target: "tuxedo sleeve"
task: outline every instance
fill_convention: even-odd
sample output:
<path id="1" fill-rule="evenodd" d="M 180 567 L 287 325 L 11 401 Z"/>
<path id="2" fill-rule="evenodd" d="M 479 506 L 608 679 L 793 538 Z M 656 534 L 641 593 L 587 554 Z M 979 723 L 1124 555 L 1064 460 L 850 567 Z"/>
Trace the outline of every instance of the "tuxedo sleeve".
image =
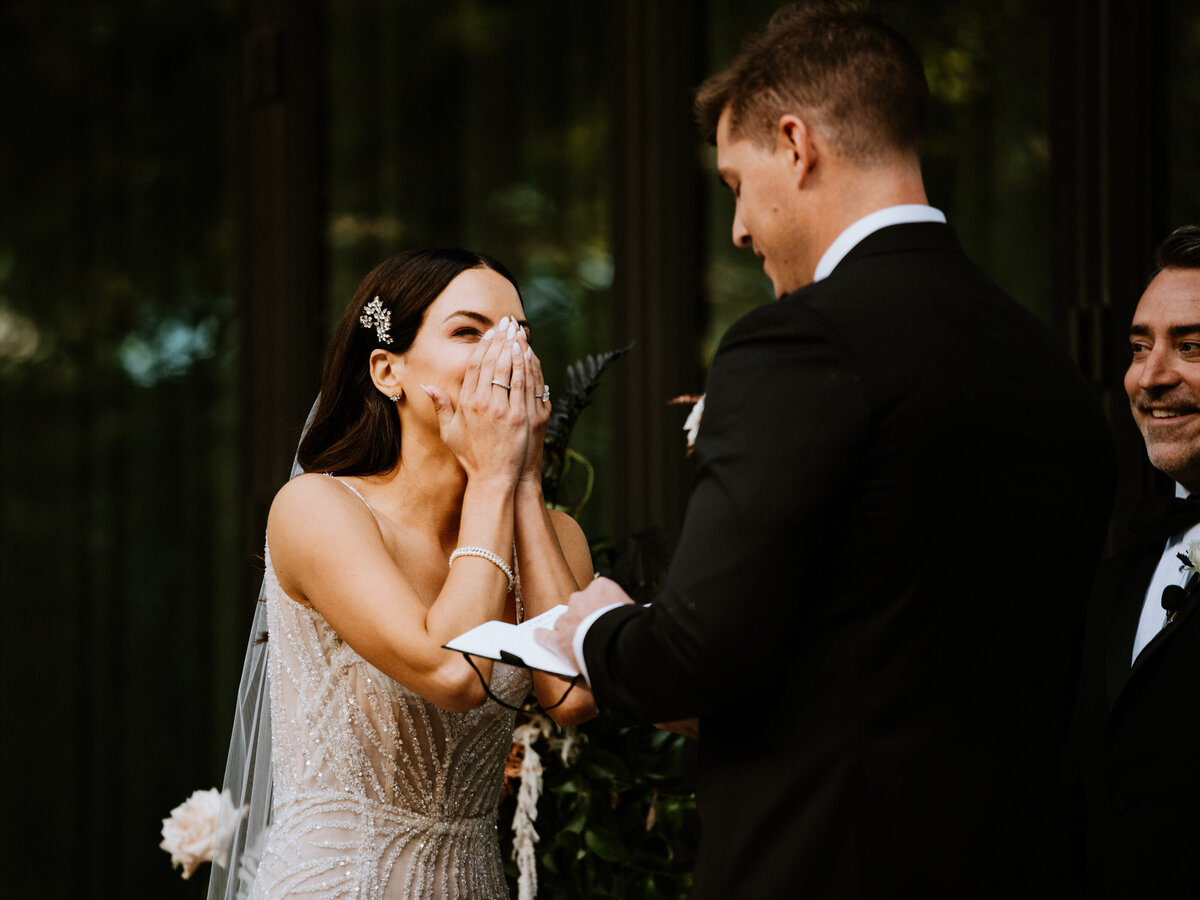
<path id="1" fill-rule="evenodd" d="M 622 607 L 597 618 L 584 639 L 584 656 L 597 704 L 632 722 L 651 722 L 706 715 L 730 701 L 772 656 L 786 652 L 801 619 L 795 613 L 821 564 L 821 539 L 831 506 L 852 471 L 870 431 L 870 414 L 864 382 L 834 328 L 804 303 L 788 299 L 755 311 L 731 328 L 713 360 L 696 448 L 697 476 L 663 592 L 649 607 Z"/>

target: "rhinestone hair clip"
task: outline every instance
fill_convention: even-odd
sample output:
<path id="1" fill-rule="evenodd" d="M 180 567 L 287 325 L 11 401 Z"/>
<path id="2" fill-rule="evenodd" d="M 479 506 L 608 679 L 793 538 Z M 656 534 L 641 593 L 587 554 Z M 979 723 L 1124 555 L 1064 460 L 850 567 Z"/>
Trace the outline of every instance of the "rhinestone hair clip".
<path id="1" fill-rule="evenodd" d="M 366 328 L 374 328 L 378 339 L 381 343 L 391 344 L 390 330 L 391 320 L 390 310 L 384 308 L 378 295 L 370 303 L 365 306 L 362 314 L 359 319 L 361 325 Z"/>

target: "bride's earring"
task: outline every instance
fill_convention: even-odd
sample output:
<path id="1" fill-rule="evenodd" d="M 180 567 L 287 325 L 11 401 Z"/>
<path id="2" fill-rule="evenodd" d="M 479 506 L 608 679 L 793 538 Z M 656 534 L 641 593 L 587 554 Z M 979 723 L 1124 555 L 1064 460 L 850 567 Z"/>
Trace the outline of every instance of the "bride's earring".
<path id="1" fill-rule="evenodd" d="M 401 398 L 401 393 L 394 391 L 389 395 L 389 399 L 394 403 L 398 402 Z"/>

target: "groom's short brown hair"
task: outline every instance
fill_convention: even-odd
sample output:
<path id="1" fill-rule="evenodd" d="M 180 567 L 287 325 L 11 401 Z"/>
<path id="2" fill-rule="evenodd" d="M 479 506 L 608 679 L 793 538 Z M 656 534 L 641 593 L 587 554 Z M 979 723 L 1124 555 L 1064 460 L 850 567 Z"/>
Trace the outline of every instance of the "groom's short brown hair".
<path id="1" fill-rule="evenodd" d="M 784 8 L 775 14 L 762 32 L 749 36 L 725 69 L 706 80 L 696 93 L 695 112 L 701 132 L 708 141 L 715 142 L 717 124 L 725 109 L 730 109 L 730 134 L 737 138 L 748 137 L 760 143 L 768 141 L 781 115 L 798 114 L 823 133 L 838 153 L 850 160 L 867 163 L 898 152 L 919 152 L 924 133 L 929 91 L 921 61 L 907 41 L 880 17 L 856 2 L 820 2 Z"/>

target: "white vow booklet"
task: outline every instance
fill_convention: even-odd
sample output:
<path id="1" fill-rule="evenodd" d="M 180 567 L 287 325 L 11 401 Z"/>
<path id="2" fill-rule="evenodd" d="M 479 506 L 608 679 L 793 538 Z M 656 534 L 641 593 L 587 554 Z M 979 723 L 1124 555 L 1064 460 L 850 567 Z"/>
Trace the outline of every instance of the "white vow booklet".
<path id="1" fill-rule="evenodd" d="M 486 622 L 460 635 L 444 645 L 445 648 L 570 678 L 580 674 L 574 662 L 537 643 L 534 637 L 534 631 L 541 628 L 551 629 L 555 622 L 567 609 L 566 605 L 560 604 L 540 615 L 516 625 L 498 621 Z"/>

